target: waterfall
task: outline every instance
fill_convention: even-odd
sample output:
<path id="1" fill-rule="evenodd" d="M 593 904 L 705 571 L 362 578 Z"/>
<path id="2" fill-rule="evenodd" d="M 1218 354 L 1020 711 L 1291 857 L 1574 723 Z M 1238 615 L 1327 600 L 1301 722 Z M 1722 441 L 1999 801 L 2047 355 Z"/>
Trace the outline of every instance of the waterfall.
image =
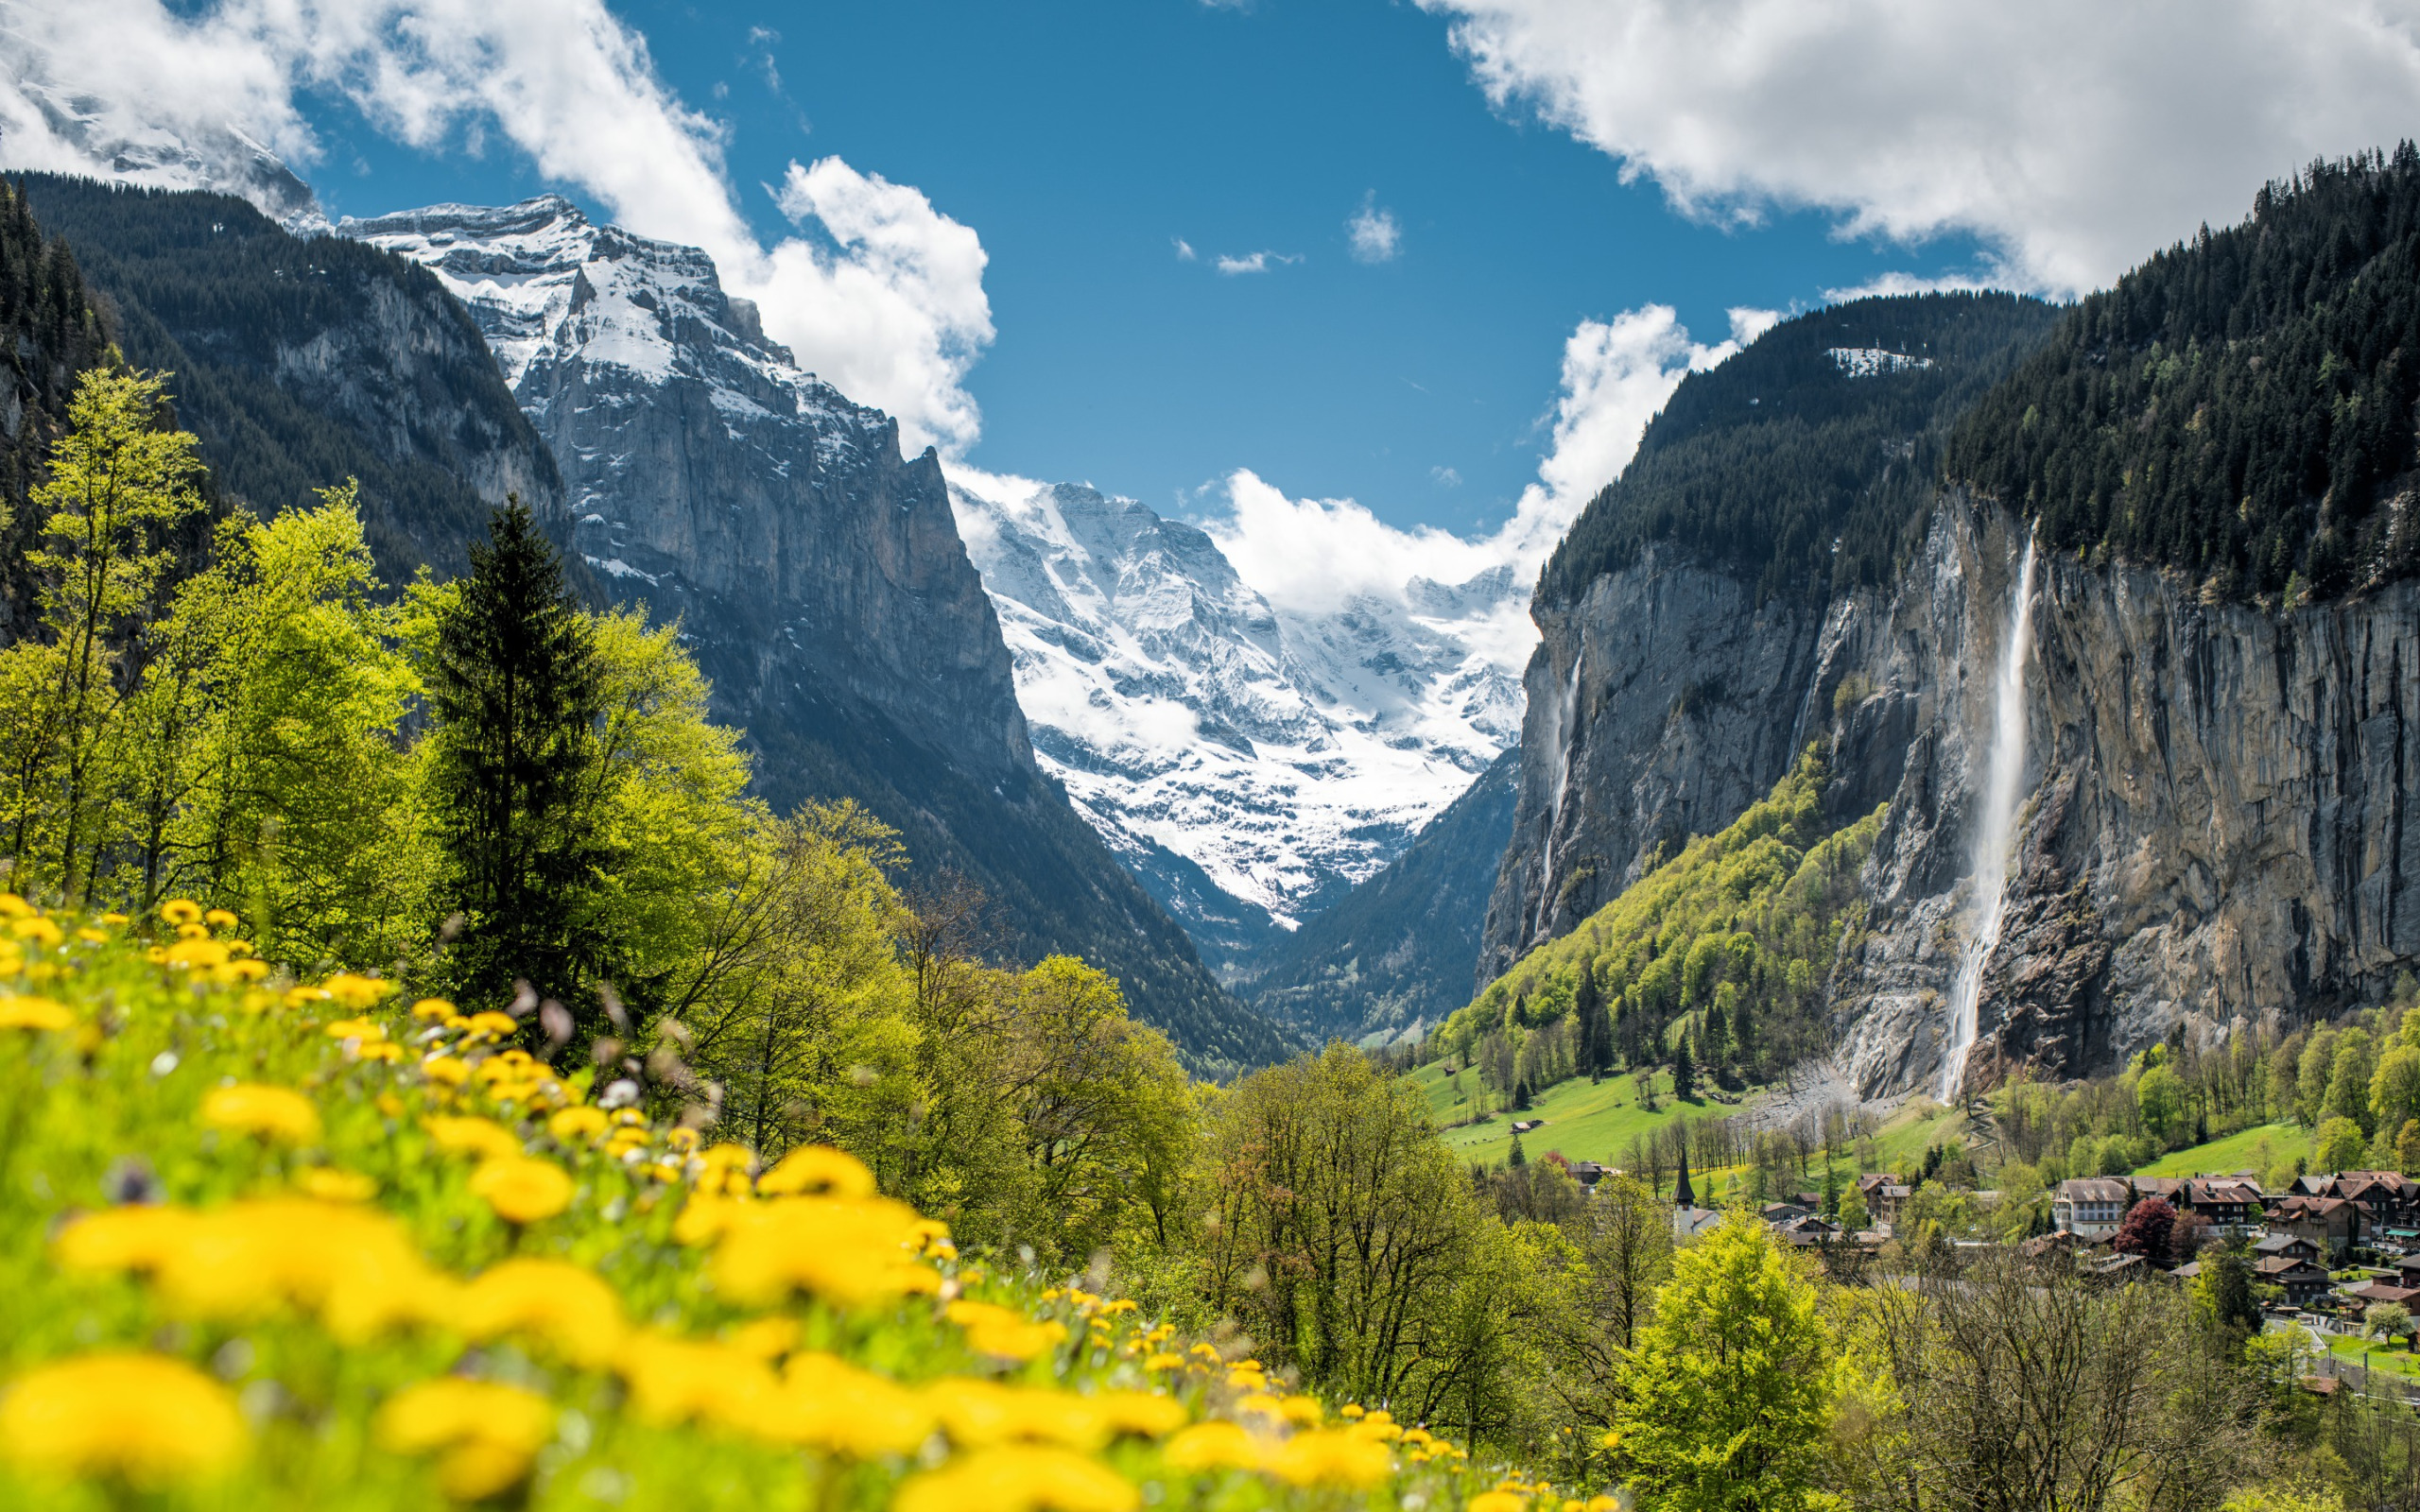
<path id="1" fill-rule="evenodd" d="M 1571 678 L 1556 709 L 1555 745 L 1557 764 L 1548 827 L 1546 836 L 1543 875 L 1537 928 L 1541 937 L 1550 926 L 1554 895 L 1552 890 L 1555 860 L 1555 842 L 1570 774 L 1570 758 L 1584 647 L 1576 647 Z"/>
<path id="2" fill-rule="evenodd" d="M 1982 806 L 1971 845 L 1976 921 L 1952 986 L 1950 1040 L 1940 1076 L 1939 1098 L 1945 1104 L 1954 1103 L 1962 1087 L 1966 1058 L 1977 1037 L 1979 1002 L 1983 971 L 2002 929 L 2008 868 L 2025 767 L 2027 717 L 2024 674 L 2031 650 L 2035 547 L 2030 535 L 2010 610 L 2009 624 L 1995 684 L 1992 735 L 1981 795 Z"/>

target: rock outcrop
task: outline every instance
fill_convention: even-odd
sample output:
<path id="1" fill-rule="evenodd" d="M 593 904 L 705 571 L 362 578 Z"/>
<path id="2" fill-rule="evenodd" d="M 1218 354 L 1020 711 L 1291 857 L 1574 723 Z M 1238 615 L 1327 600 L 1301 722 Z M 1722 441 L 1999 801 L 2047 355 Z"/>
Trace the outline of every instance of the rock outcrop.
<path id="1" fill-rule="evenodd" d="M 2407 795 L 2420 790 L 2420 584 L 2405 581 L 2342 600 L 2285 610 L 2211 602 L 2177 575 L 2044 553 L 2032 624 L 2025 788 L 1999 940 L 1984 966 L 1970 1085 L 2025 1069 L 2052 1077 L 2105 1071 L 2149 1042 L 2373 998 L 2420 957 L 2420 836 L 2406 832 Z M 1992 718 L 1991 689 L 2025 525 L 1996 506 L 1953 493 L 1938 500 L 1923 546 L 1891 593 L 1843 593 L 1814 614 L 1752 596 L 1721 569 L 1659 556 L 1597 579 L 1581 603 L 1539 606 L 1545 640 L 1529 673 L 1532 700 L 1513 834 L 1489 914 L 1489 968 L 1566 929 L 1650 866 L 1664 839 L 1722 824 L 1782 775 L 1794 750 L 1820 740 L 1833 765 L 1827 810 L 1852 816 L 1887 798 L 1891 808 L 1863 879 L 1870 914 L 1843 948 L 1831 988 L 1843 1070 L 1866 1096 L 1932 1086 L 1945 1048 L 1951 979 L 1975 927 L 1969 839 Z"/>
<path id="2" fill-rule="evenodd" d="M 1286 1040 L 1216 985 L 1183 932 L 1117 863 L 1036 764 L 997 617 L 961 541 L 937 455 L 901 455 L 896 422 L 823 384 L 763 334 L 752 306 L 725 293 L 706 253 L 591 223 L 566 201 L 551 197 L 500 209 L 449 206 L 342 224 L 340 232 L 428 266 L 473 312 L 514 396 L 552 450 L 566 482 L 572 547 L 614 596 L 680 622 L 713 686 L 717 716 L 747 730 L 763 794 L 780 809 L 812 798 L 855 798 L 898 830 L 920 875 L 959 872 L 985 891 L 1007 954 L 1079 954 L 1120 978 L 1139 1016 L 1164 1026 L 1197 1067 L 1221 1071 L 1282 1055 Z"/>

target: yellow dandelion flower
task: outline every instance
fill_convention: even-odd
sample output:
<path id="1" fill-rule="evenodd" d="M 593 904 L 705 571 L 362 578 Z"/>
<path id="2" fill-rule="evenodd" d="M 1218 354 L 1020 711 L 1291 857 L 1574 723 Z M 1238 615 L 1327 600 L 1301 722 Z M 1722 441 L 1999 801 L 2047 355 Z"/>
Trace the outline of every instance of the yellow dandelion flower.
<path id="1" fill-rule="evenodd" d="M 301 1010 L 330 1000 L 330 995 L 323 988 L 313 986 L 297 986 L 287 990 L 284 996 L 284 1003 L 288 1009 Z"/>
<path id="2" fill-rule="evenodd" d="M 471 1075 L 471 1067 L 458 1057 L 437 1053 L 423 1059 L 420 1067 L 422 1074 L 429 1080 L 449 1088 L 461 1086 Z"/>
<path id="3" fill-rule="evenodd" d="M 1494 1489 L 1475 1495 L 1466 1504 L 1466 1512 L 1525 1512 L 1529 1504 L 1527 1498 L 1517 1493 L 1501 1489 Z"/>
<path id="4" fill-rule="evenodd" d="M 517 1033 L 518 1024 L 510 1015 L 498 1011 L 489 1010 L 471 1015 L 463 1023 L 470 1033 L 499 1038 Z"/>
<path id="5" fill-rule="evenodd" d="M 499 1383 L 447 1378 L 408 1386 L 382 1406 L 375 1422 L 378 1440 L 389 1451 L 403 1453 L 442 1452 L 439 1469 L 440 1484 L 447 1495 L 460 1501 L 483 1500 L 507 1490 L 525 1478 L 536 1454 L 553 1434 L 554 1410 L 544 1398 L 522 1388 Z"/>
<path id="6" fill-rule="evenodd" d="M 203 911 L 199 904 L 188 899 L 180 898 L 169 901 L 163 904 L 160 911 L 163 920 L 172 926 L 179 927 L 197 922 L 201 919 Z"/>
<path id="7" fill-rule="evenodd" d="M 105 930 L 89 927 L 80 927 L 74 932 L 74 937 L 81 942 L 95 944 L 105 942 L 111 937 Z"/>
<path id="8" fill-rule="evenodd" d="M 57 946 L 63 937 L 63 932 L 54 920 L 36 915 L 29 915 L 11 921 L 10 930 L 15 937 L 46 946 Z"/>
<path id="9" fill-rule="evenodd" d="M 961 1328 L 971 1348 L 979 1353 L 1022 1363 L 1030 1361 L 1055 1349 L 1068 1335 L 1064 1326 L 1054 1320 L 1034 1321 L 1011 1309 L 988 1303 L 963 1300 L 951 1303 L 945 1312 L 948 1319 Z"/>
<path id="10" fill-rule="evenodd" d="M 612 1360 L 628 1332 L 619 1295 L 600 1276 L 579 1265 L 557 1260 L 514 1259 L 496 1265 L 462 1287 L 451 1321 L 466 1337 L 482 1342 L 507 1332 L 541 1339 L 573 1364 L 593 1369 Z"/>
<path id="11" fill-rule="evenodd" d="M 236 928 L 240 920 L 235 914 L 224 908 L 213 908 L 206 911 L 203 916 L 203 922 L 216 928 Z"/>
<path id="12" fill-rule="evenodd" d="M 668 1134 L 666 1141 L 667 1148 L 676 1153 L 686 1154 L 695 1151 L 700 1143 L 700 1137 L 695 1129 L 684 1127 L 677 1127 Z"/>
<path id="13" fill-rule="evenodd" d="M 0 917 L 15 918 L 24 917 L 33 912 L 33 908 L 20 896 L 11 892 L 0 892 Z"/>
<path id="14" fill-rule="evenodd" d="M 231 955 L 223 943 L 204 938 L 184 940 L 164 950 L 161 963 L 174 970 L 185 971 L 221 967 L 228 964 Z"/>
<path id="15" fill-rule="evenodd" d="M 752 1358 L 770 1361 L 790 1353 L 796 1349 L 800 1334 L 799 1323 L 793 1317 L 775 1315 L 756 1319 L 732 1330 L 728 1342 L 732 1348 Z"/>
<path id="16" fill-rule="evenodd" d="M 1599 1440 L 1600 1447 L 1609 1450 L 1617 1448 L 1620 1441 L 1620 1435 L 1617 1430 L 1609 1430 L 1604 1433 Z"/>
<path id="17" fill-rule="evenodd" d="M 1616 1497 L 1609 1495 L 1598 1495 L 1590 1499 L 1584 1505 L 1584 1512 L 1621 1512 L 1621 1503 Z"/>
<path id="18" fill-rule="evenodd" d="M 42 1366 L 15 1381 L 0 1400 L 0 1451 L 32 1468 L 72 1475 L 115 1475 L 142 1486 L 159 1486 L 211 1474 L 232 1466 L 246 1451 L 249 1436 L 237 1406 L 225 1387 L 181 1361 L 147 1353 L 99 1353 Z"/>
<path id="19" fill-rule="evenodd" d="M 498 1215 L 514 1224 L 527 1224 L 557 1215 L 569 1207 L 576 1189 L 570 1177 L 551 1161 L 515 1156 L 487 1160 L 474 1174 L 469 1183 L 472 1193 L 487 1200 Z"/>
<path id="20" fill-rule="evenodd" d="M 777 1389 L 777 1379 L 763 1361 L 725 1344 L 693 1342 L 652 1332 L 631 1335 L 614 1361 L 628 1388 L 632 1408 L 642 1419 L 661 1427 L 700 1420 L 751 1429 L 766 1416 L 768 1400 Z"/>
<path id="21" fill-rule="evenodd" d="M 369 1009 L 398 990 L 392 982 L 346 972 L 328 977 L 321 985 L 331 999 L 357 1012 Z"/>
<path id="22" fill-rule="evenodd" d="M 826 1352 L 793 1353 L 784 1370 L 781 1388 L 762 1403 L 752 1431 L 774 1441 L 816 1448 L 862 1459 L 913 1453 L 928 1440 L 937 1422 L 934 1409 L 920 1394 L 887 1379 L 845 1364 Z"/>
<path id="23" fill-rule="evenodd" d="M 206 926 L 197 922 L 189 922 L 177 926 L 176 932 L 179 938 L 183 941 L 205 940 L 210 937 L 210 931 Z"/>
<path id="24" fill-rule="evenodd" d="M 1266 1460 L 1270 1443 L 1231 1421 L 1208 1421 L 1184 1428 L 1167 1441 L 1161 1454 L 1170 1468 L 1187 1473 L 1221 1469 L 1258 1469 Z"/>
<path id="25" fill-rule="evenodd" d="M 400 1062 L 405 1053 L 402 1047 L 390 1041 L 381 1040 L 352 1046 L 348 1054 L 358 1059 L 390 1064 Z"/>
<path id="26" fill-rule="evenodd" d="M 1163 1437 L 1186 1424 L 1189 1415 L 1184 1403 L 1174 1398 L 1137 1391 L 1111 1391 L 1087 1400 L 1113 1433 L 1152 1438 Z"/>
<path id="27" fill-rule="evenodd" d="M 445 1000 L 435 998 L 426 998 L 415 1002 L 410 1010 L 411 1016 L 418 1022 L 449 1022 L 459 1017 L 453 1004 Z"/>
<path id="28" fill-rule="evenodd" d="M 583 1141 L 592 1141 L 609 1127 L 605 1111 L 588 1104 L 564 1108 L 553 1114 L 547 1121 L 546 1126 L 550 1135 L 558 1141 L 567 1143 Z"/>
<path id="29" fill-rule="evenodd" d="M 1332 1485 L 1357 1487 L 1370 1487 L 1386 1479 L 1392 1471 L 1392 1456 L 1383 1444 L 1372 1441 L 1364 1433 L 1349 1430 L 1313 1430 L 1296 1434 L 1285 1441 L 1270 1457 L 1267 1468 L 1277 1479 L 1301 1486 Z"/>
<path id="30" fill-rule="evenodd" d="M 442 1115 L 427 1119 L 423 1125 L 434 1143 L 443 1152 L 493 1160 L 518 1157 L 523 1153 L 522 1142 L 512 1131 L 487 1118 Z M 424 1074 L 429 1069 L 424 1061 L 423 1068 Z"/>
<path id="31" fill-rule="evenodd" d="M 212 1126 L 289 1143 L 304 1143 L 316 1139 L 320 1131 L 320 1114 L 308 1099 L 289 1089 L 258 1084 L 241 1084 L 215 1089 L 204 1097 L 201 1109 L 203 1122 Z"/>
<path id="32" fill-rule="evenodd" d="M 387 1039 L 387 1032 L 384 1026 L 375 1021 L 365 1017 L 354 1017 L 330 1022 L 323 1027 L 323 1033 L 329 1038 L 339 1040 L 357 1039 L 368 1040 Z"/>
<path id="33" fill-rule="evenodd" d="M 924 1397 L 953 1441 L 964 1447 L 1017 1442 L 1043 1442 L 1090 1452 L 1108 1438 L 1112 1425 L 1089 1400 L 1053 1389 L 1024 1387 L 967 1377 L 945 1377 L 928 1383 Z"/>
<path id="34" fill-rule="evenodd" d="M 757 1191 L 766 1195 L 814 1194 L 843 1198 L 872 1197 L 877 1188 L 870 1170 L 855 1157 L 831 1146 L 810 1145 L 798 1147 L 758 1180 Z"/>
<path id="35" fill-rule="evenodd" d="M 1276 1413 L 1288 1421 L 1298 1425 L 1315 1427 L 1324 1420 L 1324 1408 L 1318 1399 L 1307 1395 L 1294 1394 L 1280 1399 L 1276 1404 Z"/>
<path id="36" fill-rule="evenodd" d="M 35 996 L 0 996 L 0 1029 L 52 1031 L 72 1027 L 76 1022 L 75 1015 L 64 1006 L 47 998 Z"/>
<path id="37" fill-rule="evenodd" d="M 1157 1372 L 1181 1368 L 1186 1364 L 1186 1356 L 1163 1351 L 1148 1354 L 1142 1362 L 1142 1367 L 1149 1372 Z"/>
<path id="38" fill-rule="evenodd" d="M 267 963 L 256 959 L 246 958 L 231 962 L 227 971 L 234 980 L 245 983 L 256 983 L 266 978 L 270 971 Z"/>
<path id="39" fill-rule="evenodd" d="M 928 1267 L 915 1263 L 907 1251 L 917 1217 L 912 1209 L 889 1199 L 842 1200 L 803 1197 L 769 1203 L 734 1204 L 723 1214 L 710 1271 L 723 1294 L 744 1305 L 769 1304 L 795 1291 L 806 1291 L 845 1305 L 936 1291 L 940 1278 Z"/>
<path id="40" fill-rule="evenodd" d="M 977 1506 L 991 1512 L 1129 1512 L 1141 1504 L 1137 1489 L 1112 1469 L 1079 1453 L 1062 1449 L 1005 1446 L 957 1457 L 942 1467 L 918 1474 L 903 1484 L 891 1503 L 894 1512 L 958 1512 Z"/>
<path id="41" fill-rule="evenodd" d="M 310 1196 L 323 1201 L 346 1203 L 360 1203 L 370 1201 L 377 1194 L 377 1183 L 366 1175 L 329 1167 L 314 1167 L 301 1174 L 298 1182 L 302 1190 Z"/>

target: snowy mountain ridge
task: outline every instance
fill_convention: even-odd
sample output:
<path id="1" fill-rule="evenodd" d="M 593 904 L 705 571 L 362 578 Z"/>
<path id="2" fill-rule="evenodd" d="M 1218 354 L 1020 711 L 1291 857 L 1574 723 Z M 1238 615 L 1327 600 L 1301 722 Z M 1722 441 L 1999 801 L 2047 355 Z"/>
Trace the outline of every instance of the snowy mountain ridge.
<path id="1" fill-rule="evenodd" d="M 959 529 L 1000 617 L 1037 754 L 1087 818 L 1230 975 L 1246 970 L 1253 951 L 1382 868 L 1516 737 L 1523 708 L 1518 674 L 1481 649 L 1509 604 L 1527 595 L 1507 566 L 1458 585 L 1411 579 L 1398 595 L 1358 594 L 1321 613 L 1284 612 L 1244 580 L 1207 532 L 1080 484 L 1038 484 L 959 469 L 950 473 Z"/>

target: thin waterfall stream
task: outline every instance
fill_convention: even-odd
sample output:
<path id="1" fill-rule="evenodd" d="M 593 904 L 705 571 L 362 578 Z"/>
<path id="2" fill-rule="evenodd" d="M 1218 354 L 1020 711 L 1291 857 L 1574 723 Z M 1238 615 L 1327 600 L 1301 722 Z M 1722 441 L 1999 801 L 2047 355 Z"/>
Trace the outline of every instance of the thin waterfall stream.
<path id="1" fill-rule="evenodd" d="M 1978 1035 L 1979 1004 L 1984 968 L 2000 936 L 2016 816 L 2022 802 L 2028 718 L 2024 677 L 2030 655 L 2036 546 L 2029 534 L 1995 684 L 1992 734 L 1981 795 L 1983 801 L 1972 843 L 1972 873 L 1975 888 L 1976 924 L 1952 983 L 1950 1038 L 1941 1071 L 1938 1094 L 1944 1104 L 1954 1104 L 1962 1089 L 1966 1059 Z"/>

